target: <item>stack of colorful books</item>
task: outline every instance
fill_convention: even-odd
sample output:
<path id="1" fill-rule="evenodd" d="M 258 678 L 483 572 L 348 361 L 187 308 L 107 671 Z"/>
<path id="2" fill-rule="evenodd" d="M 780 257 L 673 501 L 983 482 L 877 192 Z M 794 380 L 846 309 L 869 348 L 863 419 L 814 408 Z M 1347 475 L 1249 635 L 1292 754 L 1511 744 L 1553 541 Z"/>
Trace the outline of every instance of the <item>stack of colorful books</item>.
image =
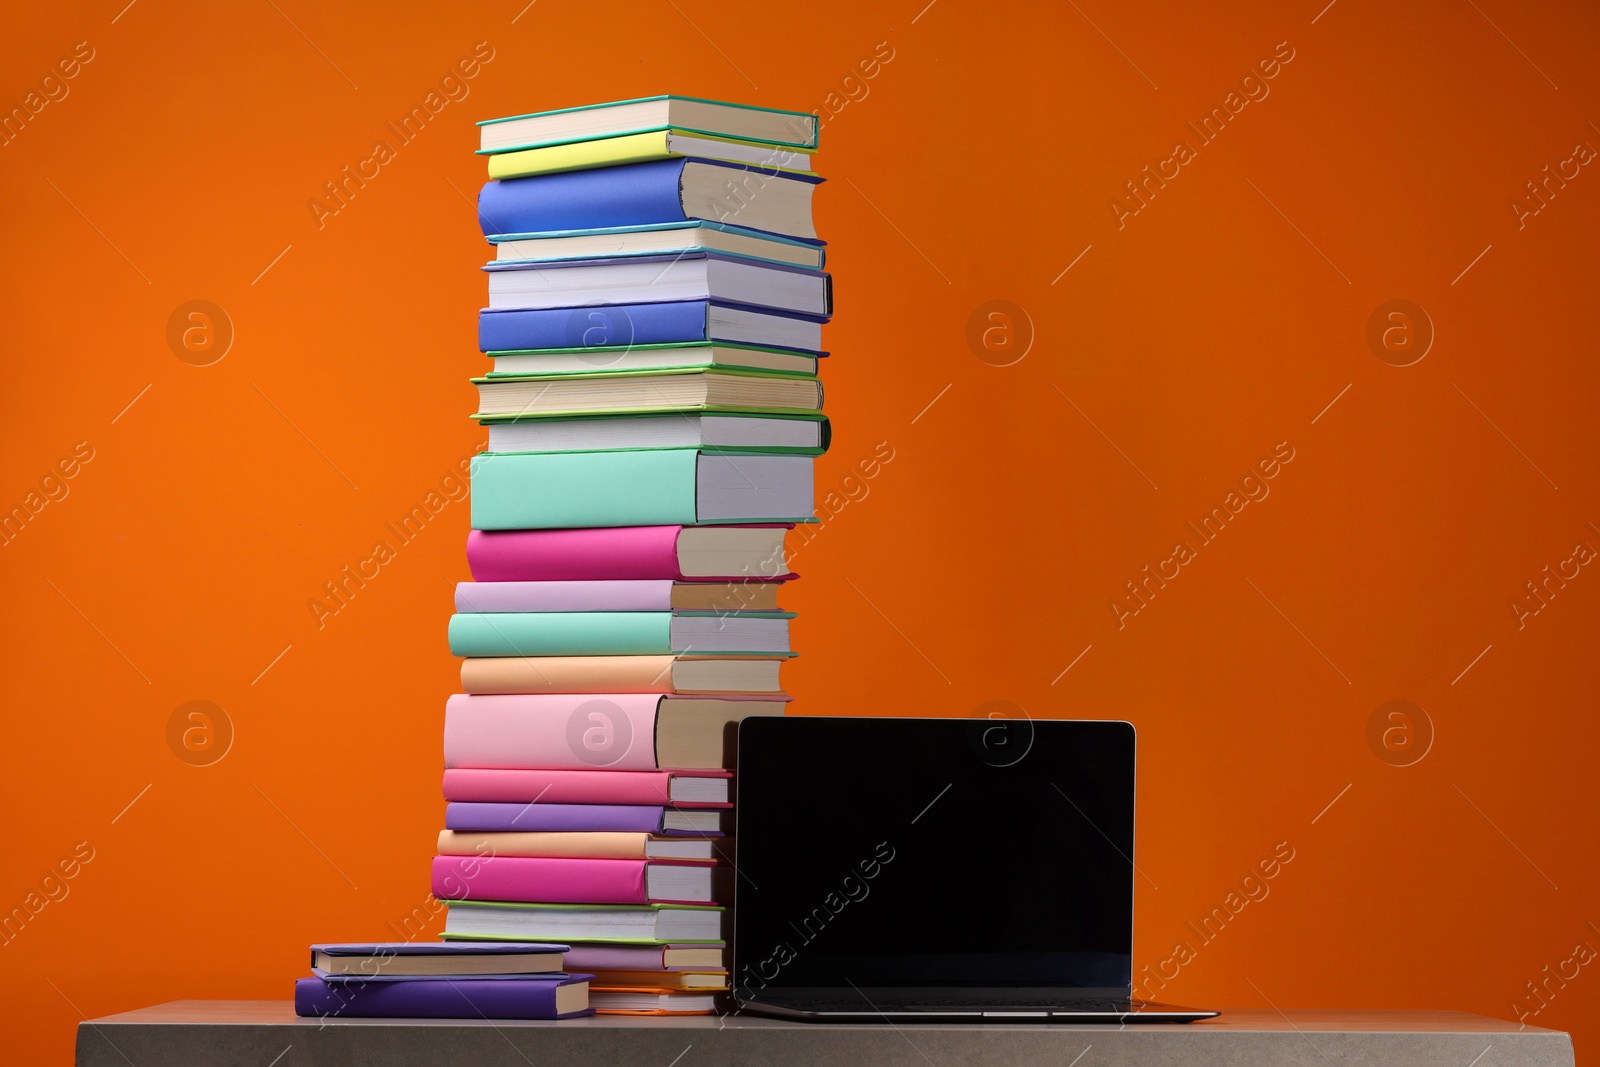
<path id="1" fill-rule="evenodd" d="M 832 292 L 811 218 L 815 116 L 677 97 L 658 97 L 482 122 L 490 179 L 479 197 L 480 226 L 495 250 L 478 340 L 494 367 L 476 382 L 490 446 L 472 464 L 471 581 L 459 584 L 448 640 L 462 662 L 462 690 L 446 704 L 444 793 L 449 805 L 433 868 L 433 893 L 449 905 L 445 938 L 567 942 L 567 967 L 594 973 L 589 1002 L 601 1012 L 708 1013 L 727 986 L 726 934 L 736 875 L 732 776 L 737 722 L 746 716 L 784 713 L 780 668 L 790 652 L 789 613 L 780 610 L 786 529 L 814 519 L 812 460 L 829 445 L 817 367 Z"/>
<path id="2" fill-rule="evenodd" d="M 553 944 L 364 943 L 311 945 L 311 976 L 296 981 L 295 1014 L 304 1017 L 386 1018 L 395 1017 L 537 1019 L 571 1018 L 595 1014 L 588 1001 L 590 975 L 563 972 L 565 945 Z"/>

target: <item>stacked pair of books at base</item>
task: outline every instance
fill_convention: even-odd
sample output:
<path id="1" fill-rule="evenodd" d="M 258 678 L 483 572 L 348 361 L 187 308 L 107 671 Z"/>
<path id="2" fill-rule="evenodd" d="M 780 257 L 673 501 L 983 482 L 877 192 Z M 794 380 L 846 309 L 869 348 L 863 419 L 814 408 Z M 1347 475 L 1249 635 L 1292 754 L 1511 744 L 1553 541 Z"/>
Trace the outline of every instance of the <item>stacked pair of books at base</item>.
<path id="1" fill-rule="evenodd" d="M 301 1017 L 562 1019 L 595 1014 L 589 1002 L 590 974 L 565 972 L 565 944 L 364 943 L 311 945 L 311 976 L 296 981 L 295 1012 Z"/>
<path id="2" fill-rule="evenodd" d="M 829 444 L 816 365 L 832 294 L 810 218 L 814 117 L 664 97 L 483 123 L 491 179 L 479 198 L 480 227 L 496 249 L 478 338 L 494 369 L 476 382 L 490 449 L 474 459 L 468 560 L 474 581 L 460 584 L 448 638 L 462 662 L 462 690 L 446 705 L 446 820 L 433 870 L 434 895 L 449 904 L 445 938 L 554 940 L 570 944 L 568 964 L 595 973 L 590 1001 L 600 1012 L 707 1013 L 727 986 L 726 907 L 732 898 L 734 729 L 745 715 L 783 713 L 780 666 L 790 655 L 789 618 L 780 607 L 786 529 L 814 517 L 812 459 Z"/>

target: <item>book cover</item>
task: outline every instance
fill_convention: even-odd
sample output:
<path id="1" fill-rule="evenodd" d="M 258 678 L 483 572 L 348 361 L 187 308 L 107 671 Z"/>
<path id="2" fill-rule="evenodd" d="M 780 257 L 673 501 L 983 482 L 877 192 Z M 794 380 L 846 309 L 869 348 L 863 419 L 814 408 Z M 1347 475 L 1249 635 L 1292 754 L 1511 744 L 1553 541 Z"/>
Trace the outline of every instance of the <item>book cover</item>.
<path id="1" fill-rule="evenodd" d="M 568 966 L 587 972 L 603 971 L 658 970 L 669 972 L 709 967 L 713 969 L 725 969 L 726 948 L 706 944 L 688 945 L 635 945 L 588 943 L 571 945 L 565 958 Z M 685 949 L 705 958 L 699 963 L 675 964 L 670 961 L 676 956 L 684 954 Z"/>
<path id="2" fill-rule="evenodd" d="M 725 949 L 729 933 L 728 910 L 720 905 L 622 905 L 523 903 L 491 901 L 448 901 L 446 926 L 441 936 L 448 940 L 543 941 L 556 937 L 577 944 L 621 944 L 662 947 L 695 945 Z"/>
<path id="3" fill-rule="evenodd" d="M 670 579 L 600 582 L 515 582 L 495 583 L 463 582 L 456 585 L 455 604 L 458 613 L 589 612 L 655 612 L 672 610 L 673 583 Z"/>
<path id="4" fill-rule="evenodd" d="M 731 724 L 751 715 L 783 714 L 785 695 L 729 695 L 713 699 L 637 694 L 563 694 L 483 695 L 454 694 L 445 702 L 444 753 L 446 767 L 649 770 L 702 767 L 725 770 L 735 756 Z"/>
<path id="5" fill-rule="evenodd" d="M 737 855 L 734 839 L 721 836 L 679 835 L 670 838 L 645 833 L 570 831 L 548 832 L 494 831 L 456 831 L 448 829 L 440 832 L 436 850 L 439 855 L 466 856 L 484 855 L 565 858 L 628 859 L 636 860 L 677 858 L 732 863 Z M 556 965 L 547 969 L 560 969 L 561 956 L 556 955 Z M 539 967 L 523 967 L 523 971 L 537 971 Z M 664 848 L 678 851 L 663 853 Z"/>

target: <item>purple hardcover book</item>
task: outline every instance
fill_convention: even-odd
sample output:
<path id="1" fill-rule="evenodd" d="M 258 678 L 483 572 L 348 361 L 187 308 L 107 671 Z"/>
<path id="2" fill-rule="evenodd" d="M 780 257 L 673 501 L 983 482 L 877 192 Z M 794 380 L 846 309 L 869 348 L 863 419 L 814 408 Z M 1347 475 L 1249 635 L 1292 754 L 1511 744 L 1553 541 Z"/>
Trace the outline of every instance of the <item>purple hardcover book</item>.
<path id="1" fill-rule="evenodd" d="M 588 1003 L 589 974 L 563 974 L 540 977 L 489 980 L 421 977 L 405 981 L 330 984 L 316 977 L 298 979 L 295 988 L 295 1008 L 297 1016 L 324 1018 L 457 1018 L 484 1019 L 563 1019 L 594 1014 Z"/>
<path id="2" fill-rule="evenodd" d="M 462 802 L 447 804 L 446 828 L 455 831 L 613 832 L 627 832 L 657 834 L 662 832 L 665 809 L 661 807 L 626 805 L 529 804 Z"/>

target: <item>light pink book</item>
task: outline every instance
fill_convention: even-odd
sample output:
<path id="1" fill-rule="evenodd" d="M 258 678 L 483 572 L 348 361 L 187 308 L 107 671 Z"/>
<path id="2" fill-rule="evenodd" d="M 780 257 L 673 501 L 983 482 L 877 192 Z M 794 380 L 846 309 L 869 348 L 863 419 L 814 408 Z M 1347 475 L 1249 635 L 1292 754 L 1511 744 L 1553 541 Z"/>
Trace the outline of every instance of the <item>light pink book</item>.
<path id="1" fill-rule="evenodd" d="M 731 808 L 733 775 L 725 771 L 650 771 L 454 768 L 443 771 L 443 792 L 445 800 L 463 802 L 635 805 L 695 808 Z"/>
<path id="2" fill-rule="evenodd" d="M 581 904 L 708 904 L 726 897 L 728 868 L 684 861 L 506 856 L 434 856 L 431 888 L 436 899 Z"/>
<path id="3" fill-rule="evenodd" d="M 732 769 L 736 751 L 732 726 L 749 715 L 782 715 L 787 695 L 696 697 L 649 694 L 456 694 L 447 700 L 443 749 L 446 767 L 651 771 L 666 768 L 699 769 Z"/>
<path id="4" fill-rule="evenodd" d="M 473 530 L 468 534 L 467 555 L 473 578 L 478 582 L 644 580 L 782 580 L 792 578 L 783 555 L 783 534 L 793 524 L 760 524 L 756 525 L 700 527 L 668 526 L 496 531 Z"/>
<path id="5" fill-rule="evenodd" d="M 684 610 L 728 612 L 779 610 L 776 593 L 786 583 L 766 580 L 743 582 L 711 581 L 682 582 L 655 580 L 461 582 L 456 586 L 455 605 L 458 613 L 476 614 L 517 613 L 646 612 Z"/>
<path id="6" fill-rule="evenodd" d="M 634 612 L 671 611 L 675 606 L 672 601 L 673 582 L 669 580 L 617 580 L 613 581 L 559 581 L 461 582 L 456 587 L 455 606 L 458 613 L 595 612 Z"/>

